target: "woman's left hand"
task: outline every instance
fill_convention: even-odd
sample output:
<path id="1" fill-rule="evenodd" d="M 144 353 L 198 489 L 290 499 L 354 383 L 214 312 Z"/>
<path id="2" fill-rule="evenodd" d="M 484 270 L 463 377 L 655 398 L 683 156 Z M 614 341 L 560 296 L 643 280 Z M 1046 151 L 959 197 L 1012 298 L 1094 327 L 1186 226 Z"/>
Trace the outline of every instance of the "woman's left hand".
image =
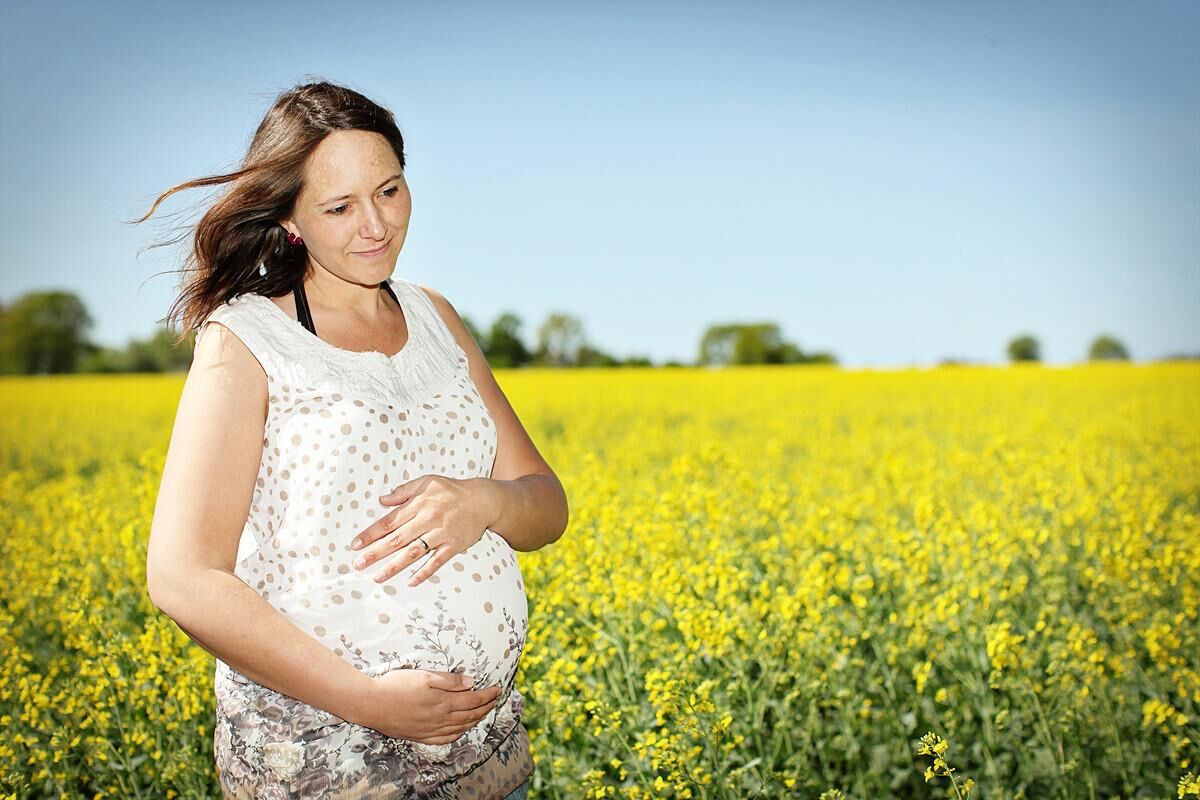
<path id="1" fill-rule="evenodd" d="M 356 569 L 364 569 L 384 557 L 399 550 L 404 551 L 391 559 L 374 578 L 378 582 L 385 582 L 429 553 L 430 559 L 408 583 L 412 587 L 425 580 L 452 557 L 479 542 L 489 523 L 485 499 L 482 495 L 482 478 L 456 479 L 433 474 L 419 477 L 400 485 L 378 499 L 385 505 L 400 505 L 397 509 L 385 515 L 357 535 L 351 543 L 351 550 L 363 550 L 353 563 Z M 418 539 L 423 539 L 428 550 Z"/>

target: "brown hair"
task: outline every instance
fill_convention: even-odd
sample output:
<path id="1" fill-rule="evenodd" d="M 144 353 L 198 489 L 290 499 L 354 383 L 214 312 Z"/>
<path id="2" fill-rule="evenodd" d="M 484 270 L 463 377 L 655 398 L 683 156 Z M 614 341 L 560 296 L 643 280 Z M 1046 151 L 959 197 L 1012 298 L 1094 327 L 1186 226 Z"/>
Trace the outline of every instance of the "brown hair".
<path id="1" fill-rule="evenodd" d="M 295 288 L 303 280 L 308 261 L 305 247 L 289 245 L 279 220 L 290 217 L 303 184 L 303 165 L 322 140 L 333 131 L 355 129 L 379 133 L 391 144 L 403 171 L 405 164 L 404 141 L 391 112 L 350 88 L 320 81 L 295 86 L 279 95 L 260 123 L 240 168 L 230 173 L 207 176 L 181 183 L 163 192 L 137 224 L 149 218 L 164 199 L 183 189 L 230 184 L 195 226 L 191 251 L 186 259 L 184 271 L 193 273 L 162 322 L 183 321 L 182 339 L 224 301 L 249 292 L 277 297 Z M 268 268 L 265 277 L 257 273 L 260 261 Z"/>

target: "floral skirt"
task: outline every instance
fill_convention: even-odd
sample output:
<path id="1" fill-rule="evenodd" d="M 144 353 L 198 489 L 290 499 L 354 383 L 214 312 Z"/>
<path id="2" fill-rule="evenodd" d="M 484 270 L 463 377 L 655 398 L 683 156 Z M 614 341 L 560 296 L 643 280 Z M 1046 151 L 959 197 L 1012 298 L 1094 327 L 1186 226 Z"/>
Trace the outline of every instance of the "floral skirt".
<path id="1" fill-rule="evenodd" d="M 514 687 L 497 705 L 493 723 L 484 723 L 448 745 L 431 745 L 389 737 L 251 681 L 218 659 L 215 678 L 216 706 L 214 752 L 224 800 L 284 800 L 310 798 L 337 800 L 400 800 L 502 800 L 526 781 L 533 770 L 528 734 L 520 720 L 524 700 Z"/>

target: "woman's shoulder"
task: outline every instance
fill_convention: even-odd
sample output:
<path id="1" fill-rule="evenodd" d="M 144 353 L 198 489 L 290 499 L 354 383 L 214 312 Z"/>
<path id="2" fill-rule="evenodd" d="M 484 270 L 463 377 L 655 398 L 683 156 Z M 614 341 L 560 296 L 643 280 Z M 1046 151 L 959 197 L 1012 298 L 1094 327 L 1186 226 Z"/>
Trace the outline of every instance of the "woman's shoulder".
<path id="1" fill-rule="evenodd" d="M 211 310 L 201 323 L 201 329 L 211 321 L 217 321 L 223 324 L 227 321 L 233 324 L 225 327 L 253 325 L 261 324 L 261 303 L 272 302 L 264 296 L 253 293 L 243 293 L 223 300 Z"/>
<path id="2" fill-rule="evenodd" d="M 270 362 L 265 354 L 266 350 L 259 338 L 248 329 L 241 319 L 242 314 L 236 306 L 228 307 L 222 305 L 213 310 L 200 325 L 197 331 L 189 372 L 221 373 L 238 383 L 251 379 L 257 380 L 269 373 Z"/>
<path id="3" fill-rule="evenodd" d="M 439 291 L 430 286 L 405 279 L 400 279 L 411 296 L 416 297 L 433 326 L 444 332 L 460 348 L 465 351 L 469 350 L 468 344 L 473 340 L 469 331 L 453 304 Z"/>
<path id="4" fill-rule="evenodd" d="M 282 359 L 279 354 L 281 346 L 270 316 L 270 310 L 263 305 L 273 302 L 265 296 L 247 293 L 228 298 L 215 307 L 198 326 L 196 340 L 198 349 L 202 339 L 207 339 L 214 323 L 223 330 L 215 336 L 214 350 L 224 350 L 231 346 L 229 339 L 236 339 L 254 358 L 268 375 L 273 375 Z"/>

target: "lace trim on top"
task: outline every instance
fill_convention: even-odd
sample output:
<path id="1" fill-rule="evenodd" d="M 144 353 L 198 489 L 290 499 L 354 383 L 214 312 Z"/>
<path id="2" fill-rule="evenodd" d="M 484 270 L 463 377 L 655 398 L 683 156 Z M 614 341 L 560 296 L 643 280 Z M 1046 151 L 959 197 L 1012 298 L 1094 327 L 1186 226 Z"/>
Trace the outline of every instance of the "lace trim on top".
<path id="1" fill-rule="evenodd" d="M 214 310 L 201 325 L 201 334 L 211 320 L 225 325 L 241 340 L 262 365 L 269 381 L 295 389 L 340 390 L 371 398 L 389 406 L 413 404 L 447 384 L 467 362 L 467 358 L 426 292 L 409 280 L 388 278 L 402 309 L 408 329 L 408 340 L 399 352 L 391 356 L 378 351 L 353 351 L 339 348 L 313 334 L 264 295 L 248 293 L 231 298 Z"/>

